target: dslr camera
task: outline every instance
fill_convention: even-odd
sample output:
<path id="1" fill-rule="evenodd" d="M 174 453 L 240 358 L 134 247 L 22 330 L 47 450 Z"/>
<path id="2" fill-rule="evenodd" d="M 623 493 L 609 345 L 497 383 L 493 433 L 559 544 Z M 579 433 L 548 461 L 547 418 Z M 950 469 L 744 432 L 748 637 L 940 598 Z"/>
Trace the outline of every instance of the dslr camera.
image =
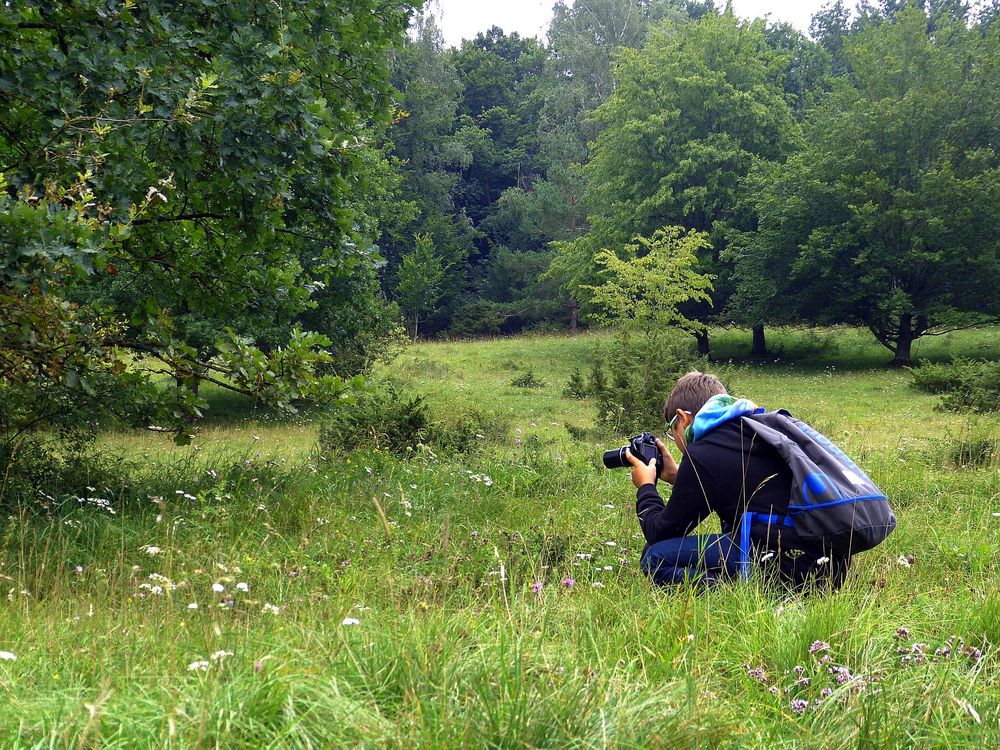
<path id="1" fill-rule="evenodd" d="M 661 474 L 664 466 L 663 459 L 657 446 L 654 434 L 648 431 L 630 438 L 629 444 L 620 448 L 604 452 L 603 457 L 604 466 L 610 469 L 632 467 L 625 452 L 630 449 L 633 455 L 646 464 L 652 459 L 656 458 L 657 478 Z"/>

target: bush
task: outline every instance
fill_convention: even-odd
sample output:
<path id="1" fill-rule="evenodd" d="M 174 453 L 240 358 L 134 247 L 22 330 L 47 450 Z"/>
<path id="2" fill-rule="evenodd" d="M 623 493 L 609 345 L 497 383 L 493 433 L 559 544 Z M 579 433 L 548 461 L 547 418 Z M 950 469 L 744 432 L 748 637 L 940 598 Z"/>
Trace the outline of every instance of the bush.
<path id="1" fill-rule="evenodd" d="M 431 425 L 427 407 L 422 396 L 408 396 L 392 383 L 387 382 L 376 385 L 372 390 L 358 395 L 353 403 L 339 406 L 320 428 L 320 449 L 325 452 L 345 452 L 360 448 L 370 448 L 404 455 L 426 441 Z"/>
<path id="2" fill-rule="evenodd" d="M 961 438 L 951 447 L 949 457 L 951 464 L 959 468 L 985 468 L 991 466 L 1000 452 L 1000 446 L 997 439 L 985 434 L 976 434 Z"/>
<path id="3" fill-rule="evenodd" d="M 437 447 L 443 450 L 458 451 L 468 451 L 470 447 L 480 443 L 500 443 L 509 435 L 512 420 L 509 416 L 475 410 L 465 413 L 451 416 L 448 420 L 434 422 L 430 434 L 430 441 Z"/>
<path id="4" fill-rule="evenodd" d="M 1000 411 L 1000 362 L 989 362 L 958 359 L 950 363 L 926 364 L 911 370 L 914 387 L 921 391 L 943 395 L 938 408 L 948 411 L 972 411 L 982 413 Z"/>
<path id="5" fill-rule="evenodd" d="M 544 387 L 545 383 L 543 379 L 537 378 L 533 370 L 530 369 L 511 380 L 511 386 L 522 388 L 540 388 Z"/>
<path id="6" fill-rule="evenodd" d="M 568 398 L 583 399 L 588 397 L 589 393 L 587 385 L 579 368 L 577 366 L 573 371 L 567 384 L 563 391 L 563 396 Z"/>
<path id="7" fill-rule="evenodd" d="M 597 421 L 599 425 L 610 427 L 620 434 L 633 434 L 646 430 L 655 430 L 663 421 L 663 411 L 665 400 L 677 378 L 697 367 L 698 361 L 693 354 L 689 343 L 668 335 L 650 336 L 626 336 L 619 334 L 603 357 L 595 361 L 591 379 L 594 397 L 597 401 Z M 605 366 L 609 375 L 603 375 Z"/>
<path id="8" fill-rule="evenodd" d="M 32 433 L 15 440 L 10 438 L 0 439 L 0 508 L 6 509 L 18 504 L 36 508 L 47 513 L 56 510 L 55 506 L 68 498 L 87 498 L 99 494 L 106 499 L 119 496 L 126 488 L 131 473 L 120 459 L 98 452 L 93 448 L 93 431 L 59 429 L 50 433 Z"/>
<path id="9" fill-rule="evenodd" d="M 478 442 L 501 442 L 509 432 L 510 420 L 505 416 L 476 410 L 450 415 L 445 419 L 437 420 L 433 419 L 422 395 L 411 396 L 392 382 L 384 382 L 358 397 L 353 404 L 342 406 L 327 419 L 320 429 L 320 449 L 325 453 L 344 453 L 356 450 L 383 450 L 402 456 L 413 455 L 418 446 L 431 445 L 442 450 L 467 451 Z"/>

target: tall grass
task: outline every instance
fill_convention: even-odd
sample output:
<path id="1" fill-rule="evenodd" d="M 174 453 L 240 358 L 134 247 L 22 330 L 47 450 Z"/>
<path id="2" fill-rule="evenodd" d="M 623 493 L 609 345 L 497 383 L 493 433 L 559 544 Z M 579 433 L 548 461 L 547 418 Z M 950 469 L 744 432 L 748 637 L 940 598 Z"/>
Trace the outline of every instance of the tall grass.
<path id="1" fill-rule="evenodd" d="M 878 369 L 878 351 L 859 348 L 849 369 L 832 362 L 741 364 L 736 352 L 725 374 L 736 391 L 803 415 L 857 456 L 894 502 L 900 526 L 884 545 L 857 558 L 847 585 L 835 595 L 791 596 L 751 581 L 709 590 L 654 590 L 637 570 L 641 544 L 628 475 L 599 469 L 599 452 L 621 438 L 595 430 L 588 442 L 573 440 L 566 428 L 593 426 L 593 404 L 560 395 L 566 380 L 598 336 L 423 345 L 409 349 L 391 369 L 392 376 L 422 390 L 440 415 L 471 405 L 511 415 L 512 430 L 451 453 L 421 451 L 408 461 L 376 451 L 318 456 L 313 426 L 232 423 L 206 433 L 201 450 L 163 457 L 170 448 L 127 435 L 101 438 L 146 463 L 127 502 L 114 498 L 113 513 L 77 503 L 48 518 L 29 508 L 15 509 L 0 528 L 0 649 L 17 657 L 0 660 L 0 747 L 839 747 L 995 747 L 1000 741 L 1000 595 L 1000 480 L 995 463 L 956 465 L 951 451 L 965 434 L 998 434 L 998 423 L 933 413 L 933 397 L 911 391 L 905 374 Z M 540 388 L 512 387 L 517 372 L 532 369 L 546 384 Z"/>

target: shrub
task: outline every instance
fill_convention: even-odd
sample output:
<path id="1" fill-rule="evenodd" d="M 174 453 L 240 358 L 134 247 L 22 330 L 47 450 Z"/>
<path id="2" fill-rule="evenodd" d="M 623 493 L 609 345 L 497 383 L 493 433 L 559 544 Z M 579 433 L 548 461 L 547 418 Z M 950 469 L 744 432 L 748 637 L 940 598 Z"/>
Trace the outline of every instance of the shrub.
<path id="1" fill-rule="evenodd" d="M 568 398 L 582 399 L 586 398 L 589 394 L 588 388 L 582 373 L 578 367 L 573 370 L 567 384 L 563 391 L 563 395 Z"/>
<path id="2" fill-rule="evenodd" d="M 431 424 L 428 410 L 422 396 L 408 396 L 390 381 L 377 385 L 371 390 L 358 395 L 353 403 L 339 406 L 323 424 L 320 431 L 320 449 L 325 452 L 344 452 L 359 448 L 374 448 L 404 455 L 407 451 L 426 441 Z"/>
<path id="3" fill-rule="evenodd" d="M 509 433 L 510 419 L 503 415 L 475 410 L 451 414 L 445 419 L 434 419 L 429 411 L 423 396 L 408 394 L 393 382 L 384 382 L 358 397 L 353 404 L 342 406 L 327 419 L 320 429 L 320 450 L 326 453 L 343 453 L 359 449 L 371 449 L 387 451 L 402 456 L 413 455 L 418 446 L 431 445 L 438 449 L 454 451 L 467 451 L 478 442 L 501 442 Z"/>
<path id="4" fill-rule="evenodd" d="M 602 359 L 596 362 L 592 374 L 593 394 L 597 401 L 597 424 L 613 428 L 620 434 L 630 434 L 655 429 L 662 423 L 664 403 L 676 379 L 699 365 L 688 343 L 668 335 L 648 336 L 626 336 L 618 334 Z M 609 377 L 603 374 L 604 365 L 608 368 Z"/>
<path id="5" fill-rule="evenodd" d="M 957 437 L 949 435 L 947 453 L 948 463 L 957 468 L 986 468 L 993 465 L 1000 455 L 1000 440 L 992 434 L 990 427 L 974 424 L 964 426 Z"/>
<path id="6" fill-rule="evenodd" d="M 539 388 L 544 387 L 545 383 L 543 379 L 537 377 L 531 368 L 522 374 L 514 378 L 511 382 L 511 386 L 522 388 Z"/>
<path id="7" fill-rule="evenodd" d="M 441 450 L 466 451 L 478 443 L 498 443 L 503 441 L 510 433 L 511 417 L 501 414 L 473 410 L 468 412 L 450 416 L 447 420 L 438 421 L 433 424 L 429 436 L 430 441 Z"/>
<path id="8" fill-rule="evenodd" d="M 1000 411 L 1000 362 L 987 362 L 958 359 L 950 363 L 926 364 L 912 370 L 913 386 L 919 390 L 943 395 L 938 408 L 948 411 L 960 411 L 989 412 Z"/>
<path id="9" fill-rule="evenodd" d="M 66 499 L 91 497 L 98 493 L 104 498 L 118 497 L 126 488 L 131 473 L 123 464 L 122 460 L 95 450 L 93 446 L 93 432 L 76 429 L 62 430 L 47 433 L 28 434 L 15 441 L 8 437 L 0 441 L 0 508 L 9 508 L 17 504 L 47 512 L 55 511 L 55 503 L 60 503 Z"/>
<path id="10" fill-rule="evenodd" d="M 587 390 L 589 395 L 595 395 L 604 392 L 607 388 L 607 380 L 602 361 L 599 357 L 595 357 L 591 367 L 590 378 Z"/>

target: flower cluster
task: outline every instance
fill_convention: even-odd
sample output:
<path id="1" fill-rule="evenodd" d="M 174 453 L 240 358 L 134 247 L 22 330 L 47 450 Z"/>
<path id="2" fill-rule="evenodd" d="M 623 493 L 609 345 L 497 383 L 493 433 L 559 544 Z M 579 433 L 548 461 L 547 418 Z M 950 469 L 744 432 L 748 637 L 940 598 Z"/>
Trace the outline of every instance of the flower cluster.
<path id="1" fill-rule="evenodd" d="M 225 659 L 233 655 L 232 651 L 219 650 L 210 655 L 208 659 L 199 659 L 192 662 L 187 667 L 188 671 L 199 671 L 204 672 L 208 671 L 212 663 L 219 664 Z"/>
<path id="2" fill-rule="evenodd" d="M 116 514 L 116 510 L 111 506 L 111 502 L 106 498 L 94 496 L 87 496 L 83 497 L 77 496 L 72 496 L 80 505 L 91 505 L 112 515 Z M 89 491 L 93 492 L 96 490 L 92 487 L 87 487 Z"/>
<path id="3" fill-rule="evenodd" d="M 909 632 L 901 628 L 897 631 L 896 638 L 902 641 L 906 641 L 908 645 L 902 645 L 897 649 L 901 664 L 911 666 L 921 665 L 928 662 L 936 664 L 946 660 L 952 660 L 958 658 L 968 659 L 973 665 L 978 665 L 983 658 L 983 649 L 978 647 L 966 644 L 965 640 L 953 635 L 948 638 L 943 645 L 935 649 L 932 655 L 928 653 L 930 647 L 926 644 L 919 642 L 909 642 Z"/>
<path id="4" fill-rule="evenodd" d="M 801 716 L 812 708 L 818 708 L 827 700 L 835 696 L 844 701 L 852 692 L 862 694 L 874 680 L 853 674 L 848 667 L 834 662 L 830 644 L 824 641 L 814 641 L 808 650 L 813 659 L 811 664 L 797 664 L 790 670 L 785 670 L 782 677 L 772 677 L 764 666 L 741 665 L 749 679 L 767 689 L 770 694 L 778 697 L 787 696 L 789 709 L 795 714 Z"/>

